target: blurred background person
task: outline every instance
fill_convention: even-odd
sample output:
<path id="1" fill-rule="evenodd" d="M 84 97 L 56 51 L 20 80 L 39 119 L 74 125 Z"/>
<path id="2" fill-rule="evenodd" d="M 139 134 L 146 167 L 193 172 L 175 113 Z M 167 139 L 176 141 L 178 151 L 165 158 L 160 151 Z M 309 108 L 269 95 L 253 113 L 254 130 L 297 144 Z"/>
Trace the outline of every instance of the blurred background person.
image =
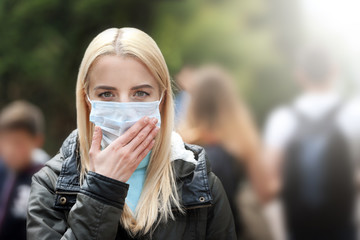
<path id="1" fill-rule="evenodd" d="M 300 53 L 296 65 L 296 78 L 303 92 L 288 105 L 276 109 L 271 113 L 266 125 L 265 134 L 266 157 L 272 172 L 271 182 L 277 187 L 283 205 L 285 225 L 288 239 L 337 239 L 341 240 L 356 239 L 354 220 L 355 206 L 355 183 L 354 172 L 355 162 L 358 157 L 353 150 L 360 130 L 359 119 L 355 122 L 351 115 L 354 111 L 349 108 L 345 100 L 335 88 L 338 78 L 336 65 L 327 50 L 317 46 L 309 46 Z"/>
<path id="2" fill-rule="evenodd" d="M 44 156 L 39 159 L 33 158 L 40 155 L 33 150 L 40 152 L 39 148 L 42 147 L 44 139 L 44 119 L 41 110 L 37 107 L 25 101 L 17 101 L 10 104 L 3 109 L 0 114 L 0 240 L 8 240 L 26 239 L 26 216 L 28 199 L 30 192 L 31 176 L 43 166 Z M 47 154 L 41 152 L 41 157 Z"/>
<path id="3" fill-rule="evenodd" d="M 232 78 L 221 68 L 214 66 L 204 66 L 194 72 L 191 78 L 193 85 L 190 91 L 190 100 L 185 120 L 181 124 L 178 129 L 184 140 L 190 143 L 204 146 L 213 171 L 219 178 L 222 182 L 229 200 L 234 217 L 237 233 L 239 239 L 270 239 L 269 233 L 261 214 L 259 200 L 254 194 L 248 193 L 245 199 L 238 195 L 244 192 L 246 182 L 250 181 L 259 197 L 264 197 L 265 193 L 265 185 L 264 176 L 260 162 L 260 148 L 261 146 L 257 130 L 248 110 L 245 105 L 239 98 L 235 90 L 236 88 Z"/>

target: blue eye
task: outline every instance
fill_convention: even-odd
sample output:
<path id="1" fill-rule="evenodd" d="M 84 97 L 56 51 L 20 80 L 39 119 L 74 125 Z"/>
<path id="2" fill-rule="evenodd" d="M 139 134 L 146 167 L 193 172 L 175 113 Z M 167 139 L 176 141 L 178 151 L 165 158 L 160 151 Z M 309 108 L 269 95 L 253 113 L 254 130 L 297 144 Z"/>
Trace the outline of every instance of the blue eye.
<path id="1" fill-rule="evenodd" d="M 151 95 L 149 93 L 142 91 L 137 91 L 135 94 L 136 97 L 145 97 Z"/>
<path id="2" fill-rule="evenodd" d="M 110 98 L 115 96 L 110 92 L 104 92 L 100 94 L 97 96 L 104 98 Z"/>

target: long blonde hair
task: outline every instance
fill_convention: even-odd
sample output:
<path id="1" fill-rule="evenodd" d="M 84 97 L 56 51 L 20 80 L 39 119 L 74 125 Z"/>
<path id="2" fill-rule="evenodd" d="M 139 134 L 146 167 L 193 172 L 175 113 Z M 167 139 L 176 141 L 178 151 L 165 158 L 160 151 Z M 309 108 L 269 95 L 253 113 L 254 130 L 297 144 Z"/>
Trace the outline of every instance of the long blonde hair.
<path id="1" fill-rule="evenodd" d="M 170 162 L 171 134 L 173 130 L 173 122 L 174 114 L 172 92 L 169 72 L 162 54 L 157 45 L 152 38 L 145 33 L 135 28 L 111 28 L 102 32 L 94 38 L 88 47 L 82 60 L 78 74 L 76 90 L 77 123 L 80 147 L 81 163 L 81 179 L 83 179 L 89 167 L 89 151 L 91 144 L 94 126 L 89 120 L 90 110 L 86 101 L 86 95 L 88 92 L 89 81 L 87 77 L 95 60 L 104 55 L 127 56 L 134 57 L 141 61 L 148 69 L 160 85 L 161 90 L 164 91 L 163 102 L 161 112 L 161 127 L 154 146 L 148 168 L 145 182 L 134 216 L 129 207 L 125 204 L 124 210 L 120 219 L 121 224 L 131 235 L 151 233 L 160 221 L 167 221 L 169 217 L 174 218 L 172 211 L 172 205 L 181 210 L 177 193 L 173 170 Z"/>
<path id="2" fill-rule="evenodd" d="M 241 100 L 235 90 L 235 86 L 233 78 L 223 69 L 217 66 L 211 65 L 202 67 L 193 73 L 192 79 L 193 83 L 190 92 L 191 99 L 188 108 L 185 119 L 178 128 L 180 134 L 186 142 L 195 144 L 204 145 L 211 143 L 208 139 L 209 133 L 216 139 L 217 143 L 221 145 L 238 160 L 259 158 L 260 150 L 260 139 L 255 125 L 250 113 L 245 105 Z"/>

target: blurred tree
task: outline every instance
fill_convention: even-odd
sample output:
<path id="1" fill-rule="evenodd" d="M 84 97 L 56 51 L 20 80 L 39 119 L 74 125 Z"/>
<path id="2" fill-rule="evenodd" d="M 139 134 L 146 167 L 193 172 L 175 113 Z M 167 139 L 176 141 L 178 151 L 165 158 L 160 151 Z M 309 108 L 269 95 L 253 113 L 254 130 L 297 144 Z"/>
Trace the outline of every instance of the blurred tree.
<path id="1" fill-rule="evenodd" d="M 166 2 L 156 6 L 156 19 L 154 23 L 152 33 L 161 48 L 172 73 L 178 72 L 184 64 L 197 65 L 208 63 L 218 63 L 227 68 L 237 79 L 240 92 L 253 109 L 261 126 L 269 110 L 277 104 L 286 102 L 294 95 L 296 88 L 292 79 L 290 60 L 300 34 L 296 16 L 296 1 L 288 3 L 284 0 L 239 0 L 214 1 L 202 0 L 195 1 L 187 0 L 188 1 Z"/>

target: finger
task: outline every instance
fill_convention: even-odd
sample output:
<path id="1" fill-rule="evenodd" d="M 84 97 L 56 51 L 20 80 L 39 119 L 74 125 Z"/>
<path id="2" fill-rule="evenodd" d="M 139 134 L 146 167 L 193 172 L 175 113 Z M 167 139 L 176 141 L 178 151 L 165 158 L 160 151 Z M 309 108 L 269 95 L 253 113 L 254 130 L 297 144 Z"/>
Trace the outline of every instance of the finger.
<path id="1" fill-rule="evenodd" d="M 89 152 L 89 154 L 90 168 L 94 170 L 93 167 L 94 165 L 94 161 L 93 163 L 94 158 L 101 149 L 102 132 L 100 127 L 96 126 L 95 127 L 94 132 L 93 134 L 91 146 Z"/>
<path id="2" fill-rule="evenodd" d="M 95 126 L 93 134 L 91 146 L 90 148 L 94 150 L 96 151 L 94 152 L 99 152 L 101 149 L 102 131 L 102 130 L 99 126 Z"/>
<path id="3" fill-rule="evenodd" d="M 114 141 L 111 145 L 117 146 L 121 146 L 122 147 L 126 145 L 137 136 L 140 131 L 147 125 L 148 125 L 150 121 L 149 117 L 145 116 L 147 117 L 144 117 L 139 120 L 131 127 L 121 136 Z"/>
<path id="4" fill-rule="evenodd" d="M 159 128 L 157 127 L 155 127 L 148 135 L 145 140 L 140 143 L 134 151 L 134 154 L 137 155 L 142 153 L 155 138 L 159 131 Z"/>
<path id="5" fill-rule="evenodd" d="M 139 163 L 139 165 L 142 160 L 143 160 L 153 147 L 155 143 L 155 142 L 154 138 L 138 156 Z"/>
<path id="6" fill-rule="evenodd" d="M 143 141 L 147 139 L 152 131 L 156 128 L 157 119 L 155 118 L 154 118 L 150 120 L 150 124 L 149 124 L 142 129 L 139 133 L 132 141 L 128 143 L 127 147 L 131 148 L 130 149 L 130 151 L 134 151 L 137 147 L 143 143 Z M 149 140 L 151 141 L 154 137 L 153 137 Z M 149 142 L 145 145 L 147 146 L 147 145 Z"/>

